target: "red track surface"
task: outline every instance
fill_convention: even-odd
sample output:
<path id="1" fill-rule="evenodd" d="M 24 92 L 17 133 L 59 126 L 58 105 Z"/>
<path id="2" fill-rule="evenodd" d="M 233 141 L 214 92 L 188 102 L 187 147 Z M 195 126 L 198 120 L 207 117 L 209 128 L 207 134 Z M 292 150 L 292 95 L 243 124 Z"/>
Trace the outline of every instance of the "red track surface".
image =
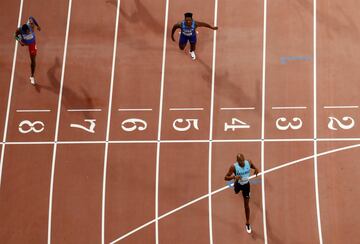
<path id="1" fill-rule="evenodd" d="M 264 1 L 208 1 L 194 0 L 174 1 L 142 0 L 121 0 L 117 27 L 117 0 L 89 1 L 24 0 L 22 8 L 19 1 L 0 1 L 0 18 L 3 28 L 0 34 L 0 132 L 3 139 L 1 148 L 0 223 L 0 243 L 111 243 L 208 243 L 358 243 L 360 222 L 358 217 L 360 167 L 357 161 L 360 154 L 359 104 L 358 61 L 360 57 L 358 1 L 317 0 L 316 31 L 316 49 L 314 49 L 314 20 L 312 0 L 268 0 L 265 33 L 264 28 Z M 238 152 L 242 152 L 262 170 L 262 184 L 253 185 L 251 189 L 251 220 L 253 234 L 246 234 L 244 227 L 245 220 L 242 197 L 225 187 L 224 175 Z M 215 35 L 209 29 L 199 29 L 197 56 L 195 63 L 169 39 L 171 27 L 190 9 L 196 19 L 213 24 L 216 12 L 219 29 Z M 43 29 L 38 33 L 37 84 L 34 88 L 28 80 L 30 69 L 27 48 L 15 47 L 12 37 L 21 11 L 21 24 L 30 15 L 36 16 Z M 43 123 L 43 132 L 21 133 L 29 127 L 19 125 L 24 121 Z M 231 129 L 233 117 L 246 123 L 246 128 Z M 192 119 L 189 129 L 178 130 L 187 126 L 187 122 L 178 120 Z M 25 110 L 51 110 L 47 112 L 18 112 Z M 310 57 L 310 60 L 289 60 L 295 57 Z M 72 111 L 76 109 L 96 109 L 96 111 Z M 132 125 L 139 126 L 133 131 L 128 131 Z M 167 32 L 164 49 L 164 28 Z M 127 109 L 147 109 L 132 112 Z M 331 108 L 346 105 L 351 107 Z M 288 56 L 286 63 L 280 62 Z"/>

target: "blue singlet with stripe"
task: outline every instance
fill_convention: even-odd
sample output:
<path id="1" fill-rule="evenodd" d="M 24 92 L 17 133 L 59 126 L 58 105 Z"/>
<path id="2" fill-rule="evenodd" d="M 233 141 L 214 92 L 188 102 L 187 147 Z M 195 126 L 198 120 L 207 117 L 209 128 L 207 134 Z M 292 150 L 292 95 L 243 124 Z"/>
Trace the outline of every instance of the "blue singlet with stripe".
<path id="1" fill-rule="evenodd" d="M 192 23 L 190 27 L 186 25 L 186 23 L 187 22 L 183 21 L 181 23 L 181 34 L 182 34 L 189 37 L 192 36 L 196 35 L 195 28 L 195 21 L 192 21 Z"/>

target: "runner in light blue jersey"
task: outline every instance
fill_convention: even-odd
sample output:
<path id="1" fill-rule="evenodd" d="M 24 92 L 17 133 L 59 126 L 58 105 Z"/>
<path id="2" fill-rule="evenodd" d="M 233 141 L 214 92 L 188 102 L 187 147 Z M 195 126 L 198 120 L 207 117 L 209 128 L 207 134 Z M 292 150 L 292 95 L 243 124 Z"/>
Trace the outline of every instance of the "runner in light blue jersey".
<path id="1" fill-rule="evenodd" d="M 237 156 L 236 161 L 233 165 L 231 165 L 227 173 L 224 178 L 227 181 L 234 180 L 234 190 L 237 195 L 241 190 L 244 200 L 244 205 L 246 217 L 246 231 L 251 234 L 251 227 L 249 222 L 250 214 L 249 199 L 250 201 L 250 187 L 249 178 L 251 174 L 251 169 L 254 169 L 254 173 L 257 177 L 259 171 L 254 164 L 250 160 L 246 160 L 243 154 L 239 153 Z"/>

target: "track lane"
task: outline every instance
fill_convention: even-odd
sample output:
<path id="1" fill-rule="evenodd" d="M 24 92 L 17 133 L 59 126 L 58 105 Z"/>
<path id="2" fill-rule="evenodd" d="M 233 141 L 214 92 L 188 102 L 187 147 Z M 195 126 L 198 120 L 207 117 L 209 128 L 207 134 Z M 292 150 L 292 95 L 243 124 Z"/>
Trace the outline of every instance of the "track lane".
<path id="1" fill-rule="evenodd" d="M 308 9 L 303 9 L 298 1 L 291 2 L 282 0 L 283 1 L 269 1 L 268 5 L 267 52 L 267 64 L 266 111 L 265 138 L 313 138 L 313 64 L 312 60 L 313 50 L 313 23 L 312 6 L 309 2 Z M 306 109 L 274 109 L 272 107 L 306 107 Z M 310 57 L 310 60 L 299 60 L 299 57 Z M 289 123 L 293 125 L 295 129 L 290 128 L 286 129 Z"/>
<path id="2" fill-rule="evenodd" d="M 277 243 L 281 242 L 290 243 L 319 243 L 317 227 L 313 167 L 313 160 L 307 160 L 298 165 L 275 172 L 266 176 L 265 182 L 267 209 L 268 243 Z M 292 161 L 313 154 L 313 142 L 270 142 L 265 145 L 266 161 L 266 169 L 280 166 L 282 162 Z"/>
<path id="3" fill-rule="evenodd" d="M 341 242 L 353 243 L 359 239 L 359 235 L 358 230 L 360 226 L 360 222 L 355 213 L 360 210 L 358 205 L 360 193 L 358 188 L 360 175 L 359 174 L 359 165 L 356 160 L 360 154 L 359 148 L 325 156 L 319 159 L 319 192 L 321 216 L 327 216 L 322 219 L 322 226 L 324 243 L 329 243 L 333 244 Z M 325 151 L 354 144 L 347 142 L 319 142 L 319 151 Z"/>
<path id="4" fill-rule="evenodd" d="M 213 24 L 214 0 L 200 1 L 182 1 L 182 2 L 170 1 L 169 12 L 166 60 L 164 97 L 164 101 L 162 139 L 208 139 L 209 133 L 209 124 L 211 85 L 211 72 L 213 37 L 212 30 L 204 28 L 198 28 L 197 57 L 197 61 L 192 61 L 188 53 L 189 47 L 187 45 L 187 53 L 178 49 L 179 29 L 174 35 L 176 42 L 171 41 L 171 30 L 173 25 L 184 18 L 184 13 L 191 10 L 194 14 L 193 18 L 198 21 L 202 21 Z M 182 131 L 176 130 L 175 126 L 183 128 L 188 126 L 188 122 L 184 119 L 198 119 L 198 130 L 194 125 L 190 130 Z M 174 111 L 173 108 L 201 108 L 204 110 L 190 111 Z M 184 120 L 175 122 L 178 119 Z"/>
<path id="5" fill-rule="evenodd" d="M 73 1 L 71 21 L 67 52 L 61 114 L 60 119 L 59 140 L 72 140 L 76 141 L 101 140 L 105 139 L 107 117 L 106 114 L 108 103 L 114 41 L 114 28 L 116 16 L 116 8 L 104 1 L 100 3 L 94 0 L 92 1 Z M 91 130 L 93 122 L 96 125 L 90 133 L 83 128 L 79 128 L 81 125 Z M 68 111 L 72 109 L 76 109 L 76 111 Z M 92 109 L 100 109 L 93 112 Z M 92 122 L 84 120 L 96 120 Z"/>
<path id="6" fill-rule="evenodd" d="M 328 1 L 318 0 L 318 18 L 317 22 L 318 28 L 318 93 L 319 136 L 336 138 L 347 137 L 359 137 L 360 133 L 360 127 L 358 126 L 359 116 L 359 108 L 323 108 L 326 106 L 360 106 L 358 79 L 360 72 L 358 68 L 358 61 L 360 57 L 360 49 L 358 44 L 360 36 L 358 31 L 360 27 L 360 18 L 356 11 L 360 6 L 359 2 L 351 0 L 340 3 L 332 0 Z M 338 122 L 333 119 L 334 125 L 331 129 L 329 124 L 331 120 L 329 117 L 337 118 Z M 341 128 L 341 125 L 346 125 L 348 129 Z M 351 117 L 346 120 L 345 117 Z M 350 125 L 354 122 L 353 126 Z"/>
<path id="7" fill-rule="evenodd" d="M 218 13 L 218 20 L 219 30 L 217 33 L 217 46 L 215 88 L 214 127 L 214 139 L 252 139 L 261 137 L 261 77 L 262 61 L 263 19 L 263 1 L 231 1 L 227 0 L 219 2 Z M 230 127 L 225 128 L 225 123 L 229 125 L 239 125 L 239 122 L 232 123 L 232 117 L 244 122 L 251 127 L 246 127 L 234 129 Z"/>
<path id="8" fill-rule="evenodd" d="M 144 1 L 136 0 L 121 2 L 120 11 L 119 34 L 115 72 L 115 77 L 112 113 L 112 118 L 110 138 L 113 140 L 142 140 L 157 139 L 159 104 L 159 99 L 162 63 L 165 2 L 161 0 L 153 1 L 148 0 Z M 146 122 L 146 130 L 142 131 L 135 130 L 130 132 L 123 129 L 122 124 L 126 127 L 131 127 L 131 123 L 125 123 L 130 119 L 140 119 Z"/>
<path id="9" fill-rule="evenodd" d="M 2 186 L 0 190 L 0 217 L 1 221 L 0 230 L 0 239 L 2 243 L 46 243 L 47 237 L 47 222 L 51 163 L 52 151 L 52 145 L 7 145 L 5 153 L 2 182 Z"/>
<path id="10" fill-rule="evenodd" d="M 26 21 L 29 16 L 34 16 L 42 27 L 42 31 L 36 33 L 38 50 L 37 59 L 37 65 L 35 75 L 38 83 L 35 87 L 31 85 L 29 80 L 30 72 L 30 62 L 28 48 L 19 46 L 17 60 L 10 114 L 9 118 L 8 137 L 7 141 L 43 141 L 45 140 L 52 141 L 54 136 L 56 112 L 58 97 L 61 63 L 63 56 L 65 31 L 67 15 L 67 1 L 47 1 L 43 0 L 29 1 L 24 0 L 22 23 Z M 27 124 L 33 123 L 39 121 L 45 125 L 36 124 L 37 129 L 45 128 L 41 133 L 35 133 L 33 130 L 28 133 L 21 133 L 18 126 L 24 121 L 29 121 Z M 47 113 L 20 113 L 16 111 L 20 109 L 26 109 L 37 110 L 41 109 L 52 110 Z M 49 15 L 37 6 L 48 6 L 46 11 L 51 11 L 53 15 Z M 26 124 L 22 127 L 26 130 L 29 128 Z M 56 19 L 56 24 L 52 21 Z"/>
<path id="11" fill-rule="evenodd" d="M 4 126 L 6 116 L 6 112 L 8 99 L 12 68 L 13 57 L 14 55 L 15 42 L 12 35 L 16 29 L 16 27 L 18 20 L 19 9 L 20 5 L 20 1 L 7 1 L 0 1 L 0 20 L 3 25 L 3 30 L 0 34 L 0 41 L 2 44 L 0 48 L 0 57 L 2 57 L 0 60 L 0 124 L 0 138 L 3 138 Z"/>

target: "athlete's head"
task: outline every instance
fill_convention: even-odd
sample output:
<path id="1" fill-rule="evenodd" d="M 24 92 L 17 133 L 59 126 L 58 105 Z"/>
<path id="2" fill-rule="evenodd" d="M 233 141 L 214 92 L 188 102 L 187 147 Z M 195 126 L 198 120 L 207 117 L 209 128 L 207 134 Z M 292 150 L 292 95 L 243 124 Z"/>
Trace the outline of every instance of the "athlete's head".
<path id="1" fill-rule="evenodd" d="M 237 156 L 237 161 L 242 167 L 244 164 L 245 158 L 243 154 L 242 153 L 238 153 Z"/>
<path id="2" fill-rule="evenodd" d="M 23 33 L 24 33 L 28 34 L 30 31 L 30 30 L 27 24 L 23 24 L 25 25 L 22 25 L 21 29 Z"/>
<path id="3" fill-rule="evenodd" d="M 192 19 L 193 14 L 189 12 L 188 12 L 184 14 L 185 18 L 185 22 L 187 26 L 191 26 L 193 18 Z"/>

